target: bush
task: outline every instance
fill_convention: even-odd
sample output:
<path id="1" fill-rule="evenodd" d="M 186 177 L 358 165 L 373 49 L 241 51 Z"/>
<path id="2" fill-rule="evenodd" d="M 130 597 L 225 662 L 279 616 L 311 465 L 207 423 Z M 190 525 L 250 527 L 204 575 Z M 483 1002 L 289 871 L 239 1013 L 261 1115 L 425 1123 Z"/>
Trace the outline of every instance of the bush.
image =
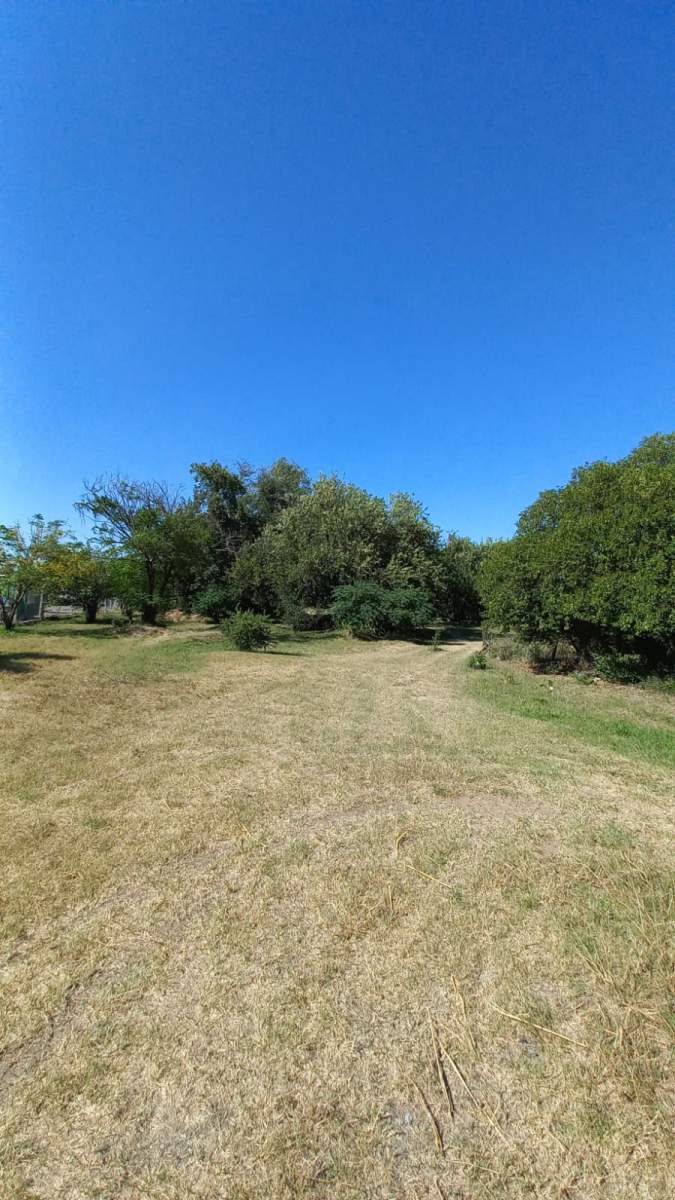
<path id="1" fill-rule="evenodd" d="M 334 590 L 330 612 L 336 624 L 360 638 L 376 638 L 394 634 L 405 635 L 430 622 L 434 617 L 427 594 L 420 588 L 403 588 L 387 589 L 376 583 L 363 581 L 353 584 L 340 586 Z"/>
<path id="2" fill-rule="evenodd" d="M 524 658 L 526 652 L 523 643 L 517 639 L 512 635 L 506 634 L 491 638 L 487 635 L 484 635 L 488 646 L 490 655 L 500 661 L 512 661 Z"/>
<path id="3" fill-rule="evenodd" d="M 252 651 L 256 649 L 266 649 L 272 640 L 270 627 L 267 619 L 259 614 L 248 611 L 236 611 L 223 625 L 224 631 L 236 649 L 244 651 Z"/>
<path id="4" fill-rule="evenodd" d="M 435 618 L 428 596 L 421 588 L 407 587 L 400 587 L 384 593 L 384 611 L 390 632 L 406 635 L 428 624 Z"/>
<path id="5" fill-rule="evenodd" d="M 320 609 L 306 608 L 300 600 L 290 599 L 283 602 L 281 615 L 283 623 L 289 625 L 295 632 L 320 631 L 332 628 L 333 624 L 331 613 Z"/>
<path id="6" fill-rule="evenodd" d="M 534 641 L 527 644 L 525 648 L 525 660 L 532 668 L 538 668 L 551 661 L 551 653 L 549 647 L 537 641 Z"/>
<path id="7" fill-rule="evenodd" d="M 484 651 L 478 651 L 469 656 L 467 660 L 467 666 L 469 669 L 482 670 L 486 670 L 488 667 L 488 662 L 487 657 Z"/>
<path id="8" fill-rule="evenodd" d="M 384 589 L 378 584 L 363 581 L 359 583 L 337 587 L 333 593 L 333 601 L 330 611 L 336 625 L 347 630 L 358 638 L 374 638 L 384 636 L 388 628 L 385 614 Z"/>
<path id="9" fill-rule="evenodd" d="M 608 651 L 601 653 L 597 653 L 594 658 L 594 666 L 596 674 L 606 681 L 625 683 L 634 683 L 639 682 L 648 674 L 648 669 L 640 655 L 633 653 L 623 653 L 616 651 Z"/>
<path id="10" fill-rule="evenodd" d="M 222 621 L 224 617 L 231 613 L 234 606 L 230 592 L 223 584 L 212 584 L 200 591 L 195 598 L 193 605 L 194 611 L 200 615 L 217 622 Z"/>
<path id="11" fill-rule="evenodd" d="M 131 618 L 124 613 L 114 613 L 110 621 L 111 628 L 115 632 L 122 632 L 128 629 L 131 623 Z"/>

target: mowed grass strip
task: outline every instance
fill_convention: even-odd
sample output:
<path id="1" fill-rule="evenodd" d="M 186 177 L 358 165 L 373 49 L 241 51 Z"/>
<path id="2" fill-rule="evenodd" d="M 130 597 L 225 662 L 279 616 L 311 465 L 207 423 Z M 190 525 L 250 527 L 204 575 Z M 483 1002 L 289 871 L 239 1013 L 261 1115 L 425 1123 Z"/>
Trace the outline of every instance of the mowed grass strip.
<path id="1" fill-rule="evenodd" d="M 364 644 L 279 630 L 275 653 L 231 653 L 215 630 L 185 626 L 145 636 L 42 627 L 0 642 L 0 690 L 3 699 L 2 794 L 2 1019 L 0 1168 L 8 1197 L 235 1198 L 546 1197 L 599 1200 L 671 1194 L 673 865 L 672 774 L 664 754 L 631 750 L 597 730 L 616 720 L 667 732 L 673 701 L 632 689 L 592 689 L 564 681 L 553 697 L 564 716 L 543 722 L 527 710 L 542 680 L 525 678 L 513 685 L 464 668 L 472 643 L 459 638 L 436 652 L 410 643 Z"/>

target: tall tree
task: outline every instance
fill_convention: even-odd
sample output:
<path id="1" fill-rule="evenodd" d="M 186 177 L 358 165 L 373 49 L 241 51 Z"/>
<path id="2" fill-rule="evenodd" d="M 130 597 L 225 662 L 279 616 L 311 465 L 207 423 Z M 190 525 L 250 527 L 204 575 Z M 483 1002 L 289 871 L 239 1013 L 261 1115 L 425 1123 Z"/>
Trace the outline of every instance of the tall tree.
<path id="1" fill-rule="evenodd" d="M 87 623 L 95 623 L 100 604 L 107 598 L 112 597 L 115 580 L 112 556 L 94 546 L 81 543 L 67 543 L 59 548 L 49 565 L 48 574 L 48 591 L 63 601 L 81 606 L 84 610 Z"/>
<path id="2" fill-rule="evenodd" d="M 140 604 L 143 622 L 154 624 L 158 613 L 172 595 L 171 589 L 184 590 L 201 567 L 205 548 L 206 530 L 194 502 L 186 502 L 179 492 L 170 492 L 165 485 L 154 482 L 134 482 L 118 475 L 85 485 L 85 493 L 76 506 L 80 512 L 93 518 L 96 539 L 100 545 L 136 559 L 142 566 L 145 578 L 145 590 Z"/>
<path id="3" fill-rule="evenodd" d="M 255 520 L 246 503 L 250 470 L 244 465 L 236 473 L 214 460 L 210 463 L 192 463 L 191 472 L 194 479 L 194 503 L 198 510 L 204 514 L 208 536 L 208 555 L 207 582 L 223 583 L 229 574 L 233 561 L 245 542 L 253 539 L 257 531 Z"/>
<path id="4" fill-rule="evenodd" d="M 438 604 L 439 610 L 447 620 L 458 624 L 475 625 L 480 624 L 482 609 L 478 584 L 481 563 L 485 552 L 485 547 L 453 532 L 449 534 L 446 543 L 441 549 L 439 565 L 439 579 Z"/>
<path id="5" fill-rule="evenodd" d="M 47 522 L 41 514 L 36 514 L 30 522 L 28 535 L 24 534 L 19 525 L 11 526 L 0 525 L 0 615 L 6 629 L 12 629 L 21 603 L 30 591 L 44 592 L 47 583 L 49 566 L 59 552 L 64 534 L 64 524 L 60 521 Z"/>
<path id="6" fill-rule="evenodd" d="M 296 503 L 311 491 L 311 482 L 307 472 L 301 467 L 282 456 L 269 467 L 262 468 L 252 477 L 249 490 L 249 506 L 258 532 L 262 531 L 266 525 L 274 521 L 283 511 Z"/>
<path id="7" fill-rule="evenodd" d="M 334 477 L 321 477 L 311 491 L 279 515 L 237 564 L 234 574 L 237 585 L 245 592 L 253 580 L 259 589 L 263 584 L 282 603 L 292 599 L 311 605 L 329 605 L 335 586 L 379 574 L 389 558 L 391 547 L 391 534 L 386 506 L 383 501 Z"/>
<path id="8" fill-rule="evenodd" d="M 481 588 L 490 624 L 515 629 L 527 639 L 569 639 L 584 658 L 599 648 L 635 649 L 652 662 L 675 656 L 675 434 L 649 437 L 633 453 L 616 463 L 599 462 L 577 469 L 566 486 L 545 492 L 521 515 L 513 541 L 498 544 L 487 553 L 481 573 Z"/>

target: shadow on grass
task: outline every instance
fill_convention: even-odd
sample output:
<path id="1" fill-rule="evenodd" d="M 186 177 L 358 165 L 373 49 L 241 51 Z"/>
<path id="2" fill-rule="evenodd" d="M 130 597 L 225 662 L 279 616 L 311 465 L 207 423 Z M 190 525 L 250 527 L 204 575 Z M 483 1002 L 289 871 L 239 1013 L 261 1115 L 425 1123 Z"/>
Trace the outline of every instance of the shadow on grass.
<path id="1" fill-rule="evenodd" d="M 431 645 L 438 631 L 440 635 L 439 646 L 450 645 L 463 642 L 482 642 L 482 635 L 480 627 L 449 625 L 438 629 L 432 627 L 418 630 L 406 637 L 398 636 L 395 640 L 407 641 L 420 645 Z"/>
<path id="2" fill-rule="evenodd" d="M 97 624 L 90 625 L 56 621 L 49 621 L 34 625 L 30 629 L 14 631 L 13 636 L 29 636 L 64 637 L 91 638 L 99 640 L 115 636 L 115 631 L 111 624 Z"/>
<path id="3" fill-rule="evenodd" d="M 283 626 L 277 625 L 273 625 L 273 638 L 275 642 L 284 643 L 290 642 L 301 643 L 308 643 L 332 640 L 339 636 L 339 632 L 335 629 L 318 631 L 314 630 L 309 630 L 295 631 Z"/>
<path id="4" fill-rule="evenodd" d="M 480 627 L 449 625 L 444 627 L 429 627 L 412 631 L 408 634 L 399 633 L 374 637 L 354 637 L 355 641 L 365 644 L 379 642 L 404 642 L 417 645 L 431 646 L 437 633 L 440 633 L 439 648 L 465 642 L 482 642 L 482 635 Z M 273 634 L 273 643 L 282 647 L 288 644 L 304 645 L 309 647 L 324 642 L 331 642 L 343 637 L 338 629 L 315 631 L 294 631 L 282 626 L 275 626 Z M 290 653 L 281 649 L 276 653 Z M 300 656 L 307 656 L 303 651 L 299 651 Z"/>
<path id="5" fill-rule="evenodd" d="M 35 664 L 43 660 L 73 660 L 72 655 L 41 652 L 25 650 L 27 651 L 0 651 L 0 672 L 5 672 L 17 674 L 26 673 L 34 669 Z"/>

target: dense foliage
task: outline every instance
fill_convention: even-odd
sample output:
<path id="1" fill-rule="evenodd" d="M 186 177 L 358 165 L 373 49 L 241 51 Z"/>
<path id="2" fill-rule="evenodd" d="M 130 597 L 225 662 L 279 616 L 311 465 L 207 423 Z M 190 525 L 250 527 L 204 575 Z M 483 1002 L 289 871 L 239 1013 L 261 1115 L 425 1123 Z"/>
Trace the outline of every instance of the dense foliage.
<path id="1" fill-rule="evenodd" d="M 657 436 L 646 439 L 633 453 L 617 463 L 598 462 L 575 470 L 568 485 L 542 493 L 520 518 L 514 539 L 491 546 L 482 564 L 479 581 L 488 626 L 517 632 L 526 642 L 570 642 L 582 661 L 600 654 L 635 654 L 648 666 L 671 665 L 675 656 L 675 435 Z"/>
<path id="2" fill-rule="evenodd" d="M 94 525 L 88 543 L 73 541 L 61 523 L 35 518 L 26 536 L 16 527 L 0 526 L 0 615 L 9 629 L 28 590 L 83 607 L 87 620 L 94 621 L 102 600 L 115 596 L 125 617 L 153 624 L 163 611 L 178 607 L 220 622 L 229 617 L 243 625 L 256 614 L 284 621 L 297 630 L 321 629 L 333 623 L 360 637 L 406 636 L 434 620 L 469 625 L 484 619 L 493 645 L 502 657 L 524 656 L 536 666 L 564 657 L 566 663 L 592 662 L 606 678 L 626 680 L 675 666 L 675 435 L 654 435 L 619 463 L 598 462 L 577 469 L 566 486 L 543 492 L 521 516 L 513 539 L 479 545 L 453 532 L 444 540 L 418 501 L 402 492 L 385 500 L 335 476 L 321 476 L 313 483 L 303 469 L 285 458 L 257 471 L 243 463 L 232 469 L 216 461 L 192 464 L 193 489 L 187 497 L 156 482 L 137 482 L 118 475 L 88 484 L 76 508 Z"/>
<path id="3" fill-rule="evenodd" d="M 116 561 L 109 553 L 101 552 L 96 546 L 78 543 L 66 543 L 59 546 L 50 559 L 49 568 L 45 575 L 46 590 L 64 602 L 82 607 L 87 622 L 92 623 L 96 621 L 99 607 L 106 598 L 116 594 L 115 589 L 120 577 Z"/>
<path id="4" fill-rule="evenodd" d="M 30 523 L 28 535 L 24 534 L 18 526 L 0 525 L 0 617 L 6 629 L 12 628 L 20 605 L 29 591 L 43 592 L 49 584 L 49 568 L 55 557 L 60 551 L 64 534 L 63 524 L 59 521 L 46 522 L 38 513 Z"/>
<path id="5" fill-rule="evenodd" d="M 266 649 L 271 641 L 271 632 L 267 620 L 259 614 L 248 611 L 237 611 L 223 624 L 223 629 L 235 648 L 244 651 L 252 651 L 258 649 Z"/>
<path id="6" fill-rule="evenodd" d="M 423 589 L 415 587 L 387 588 L 377 583 L 365 581 L 352 584 L 341 585 L 334 590 L 330 611 L 337 626 L 360 638 L 373 638 L 394 635 L 408 635 L 433 620 L 434 615 L 428 596 Z"/>

